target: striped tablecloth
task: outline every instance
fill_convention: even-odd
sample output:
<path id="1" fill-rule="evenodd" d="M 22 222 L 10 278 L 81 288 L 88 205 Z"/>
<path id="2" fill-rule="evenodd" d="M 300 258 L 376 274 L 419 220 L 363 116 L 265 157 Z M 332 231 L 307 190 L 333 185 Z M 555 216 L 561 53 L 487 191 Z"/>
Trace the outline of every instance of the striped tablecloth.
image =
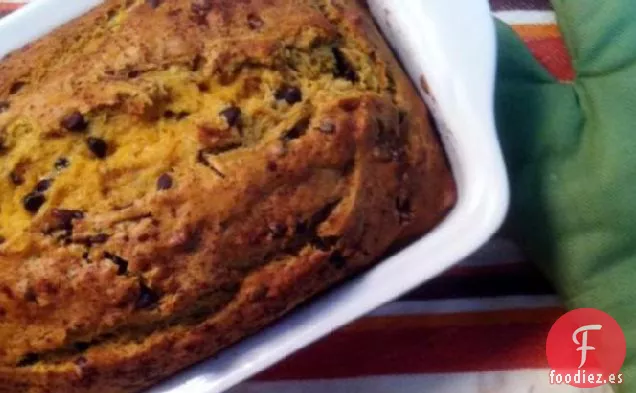
<path id="1" fill-rule="evenodd" d="M 549 284 L 502 234 L 457 267 L 399 300 L 381 308 L 364 318 L 348 326 L 234 389 L 231 393 L 425 393 L 516 393 L 573 392 L 580 390 L 564 386 L 550 386 L 545 353 L 545 339 L 552 324 L 564 311 Z M 573 72 L 548 0 L 490 0 L 494 15 L 513 26 L 523 37 L 535 55 L 550 71 L 563 80 L 572 79 Z M 27 0 L 0 0 L 0 16 L 15 10 Z M 609 389 L 594 389 L 597 393 Z"/>

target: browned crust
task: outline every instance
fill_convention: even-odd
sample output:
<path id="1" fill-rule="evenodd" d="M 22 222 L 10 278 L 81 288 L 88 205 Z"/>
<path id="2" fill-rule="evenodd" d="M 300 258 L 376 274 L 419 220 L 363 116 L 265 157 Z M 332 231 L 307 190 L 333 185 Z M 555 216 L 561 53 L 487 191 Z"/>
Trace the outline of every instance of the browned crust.
<path id="1" fill-rule="evenodd" d="M 251 271 L 241 279 L 239 289 L 222 309 L 191 326 L 177 326 L 148 336 L 138 344 L 111 345 L 90 350 L 82 356 L 59 364 L 22 367 L 0 366 L 0 392 L 25 393 L 63 392 L 68 393 L 132 393 L 149 386 L 186 367 L 202 360 L 268 324 L 329 286 L 363 269 L 376 260 L 393 244 L 421 235 L 438 224 L 455 203 L 456 191 L 443 151 L 427 119 L 427 109 L 381 37 L 368 14 L 352 1 L 297 1 L 298 5 L 310 3 L 325 5 L 322 10 L 341 23 L 341 31 L 347 31 L 347 40 L 353 40 L 370 52 L 375 50 L 380 62 L 387 64 L 395 83 L 395 97 L 398 107 L 409 112 L 408 121 L 400 126 L 406 131 L 405 156 L 393 165 L 373 159 L 377 146 L 377 119 L 395 126 L 398 115 L 395 105 L 375 95 L 359 95 L 353 108 L 341 109 L 348 105 L 341 100 L 331 109 L 338 120 L 334 141 L 325 148 L 317 147 L 324 143 L 317 134 L 309 134 L 290 150 L 289 156 L 278 165 L 285 167 L 298 165 L 299 160 L 339 161 L 349 148 L 355 149 L 355 167 L 351 178 L 341 187 L 351 187 L 356 196 L 347 195 L 344 203 L 331 212 L 322 231 L 337 234 L 341 240 L 337 257 L 347 257 L 344 267 L 334 260 L 334 251 L 302 248 L 296 256 L 288 256 Z M 31 81 L 20 94 L 27 95 L 56 70 L 47 68 L 75 37 L 91 33 L 92 25 L 126 2 L 110 0 L 93 11 L 0 63 L 0 98 L 6 97 L 14 82 L 25 78 Z M 411 211 L 408 226 L 395 216 L 394 202 L 405 191 Z M 232 1 L 209 1 L 221 20 L 227 12 L 230 16 L 235 6 Z M 296 204 L 278 205 L 277 216 L 294 215 Z M 236 2 L 266 8 L 275 5 L 276 1 L 258 0 Z M 212 234 L 203 233 L 201 253 L 210 253 L 205 247 L 207 241 L 213 244 Z M 237 239 L 251 238 L 254 233 L 237 231 Z M 207 201 L 185 193 L 181 198 L 192 197 L 200 205 Z M 254 153 L 254 161 L 265 160 L 261 153 Z M 179 196 L 160 203 L 178 203 Z M 247 167 L 245 177 L 256 173 Z M 285 202 L 285 192 L 279 199 Z"/>

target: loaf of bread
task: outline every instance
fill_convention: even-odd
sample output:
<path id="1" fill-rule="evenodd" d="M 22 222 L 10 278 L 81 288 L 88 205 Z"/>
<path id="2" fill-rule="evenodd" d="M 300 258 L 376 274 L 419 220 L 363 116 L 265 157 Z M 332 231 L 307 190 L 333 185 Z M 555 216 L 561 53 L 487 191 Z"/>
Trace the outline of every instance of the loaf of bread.
<path id="1" fill-rule="evenodd" d="M 346 0 L 108 0 L 89 13 L 0 61 L 0 393 L 126 393 L 139 391 L 253 333 L 331 285 L 375 263 L 392 247 L 404 244 L 435 227 L 456 201 L 455 187 L 441 146 L 422 102 L 381 37 L 362 1 Z"/>

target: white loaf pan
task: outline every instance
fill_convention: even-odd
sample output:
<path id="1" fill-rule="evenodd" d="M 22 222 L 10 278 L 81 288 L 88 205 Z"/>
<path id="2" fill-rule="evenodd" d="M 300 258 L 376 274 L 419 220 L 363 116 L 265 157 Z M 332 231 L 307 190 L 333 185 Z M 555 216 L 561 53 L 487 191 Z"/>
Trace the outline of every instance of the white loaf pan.
<path id="1" fill-rule="evenodd" d="M 151 389 L 150 393 L 216 393 L 224 391 L 342 326 L 405 293 L 439 274 L 474 251 L 489 239 L 501 224 L 507 210 L 509 194 L 504 164 L 495 132 L 493 102 L 495 80 L 496 46 L 494 27 L 487 0 L 368 0 L 377 21 L 436 116 L 459 189 L 459 199 L 455 208 L 441 225 L 402 251 L 351 282 L 338 288 L 258 334 L 224 351 L 218 356 L 190 369 Z M 28 43 L 98 4 L 100 0 L 35 0 L 27 6 L 0 21 L 0 57 Z M 424 75 L 431 97 L 423 91 L 420 82 Z"/>

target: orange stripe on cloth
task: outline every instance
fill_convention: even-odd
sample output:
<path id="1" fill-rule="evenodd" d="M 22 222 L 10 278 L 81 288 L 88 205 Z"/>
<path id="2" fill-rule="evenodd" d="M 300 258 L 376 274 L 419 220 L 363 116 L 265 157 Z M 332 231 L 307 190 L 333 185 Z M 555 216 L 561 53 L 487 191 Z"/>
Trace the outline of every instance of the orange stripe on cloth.
<path id="1" fill-rule="evenodd" d="M 562 81 L 572 81 L 575 77 L 575 72 L 567 49 L 564 42 L 561 38 L 555 38 L 553 39 L 545 39 L 528 41 L 527 44 L 534 56 L 557 78 Z"/>
<path id="2" fill-rule="evenodd" d="M 562 314 L 563 310 L 550 309 L 533 312 L 523 312 L 483 313 L 479 315 L 463 314 L 451 315 L 444 321 L 436 316 L 433 320 L 428 316 L 364 319 L 293 355 L 285 361 L 258 375 L 255 380 L 268 381 L 279 380 L 322 379 L 347 378 L 376 375 L 395 375 L 546 368 L 545 341 L 553 322 Z M 463 323 L 457 321 L 462 317 L 467 319 Z"/>
<path id="3" fill-rule="evenodd" d="M 570 81 L 574 79 L 575 73 L 569 54 L 557 25 L 513 25 L 512 27 L 524 40 L 537 60 L 542 64 L 557 78 L 562 81 Z"/>
<path id="4" fill-rule="evenodd" d="M 561 34 L 559 29 L 557 25 L 512 25 L 511 27 L 521 36 L 526 40 L 531 40 L 551 38 L 560 38 Z"/>

